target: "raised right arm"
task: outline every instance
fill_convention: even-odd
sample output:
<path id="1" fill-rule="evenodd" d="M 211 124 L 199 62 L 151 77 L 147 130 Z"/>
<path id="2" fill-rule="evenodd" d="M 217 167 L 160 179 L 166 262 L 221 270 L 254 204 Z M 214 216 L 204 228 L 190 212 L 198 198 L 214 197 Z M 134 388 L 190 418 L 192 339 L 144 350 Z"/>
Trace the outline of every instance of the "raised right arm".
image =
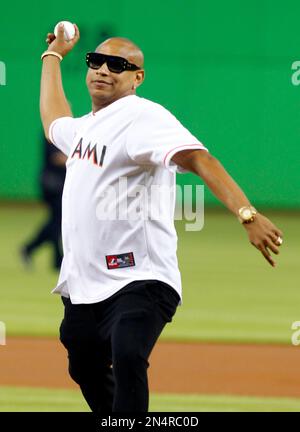
<path id="1" fill-rule="evenodd" d="M 43 63 L 42 68 L 40 94 L 40 113 L 45 135 L 49 142 L 49 127 L 54 120 L 58 118 L 68 116 L 72 117 L 73 115 L 68 102 L 64 93 L 61 74 L 60 64 L 60 60 L 58 57 L 49 54 L 44 57 L 42 61 Z M 53 51 L 65 57 L 67 53 L 73 49 L 80 37 L 78 27 L 75 25 L 76 30 L 74 39 L 68 42 L 64 40 L 64 31 L 63 26 L 58 28 L 57 39 L 53 33 L 48 33 L 47 40 L 46 40 L 49 45 L 47 51 Z"/>

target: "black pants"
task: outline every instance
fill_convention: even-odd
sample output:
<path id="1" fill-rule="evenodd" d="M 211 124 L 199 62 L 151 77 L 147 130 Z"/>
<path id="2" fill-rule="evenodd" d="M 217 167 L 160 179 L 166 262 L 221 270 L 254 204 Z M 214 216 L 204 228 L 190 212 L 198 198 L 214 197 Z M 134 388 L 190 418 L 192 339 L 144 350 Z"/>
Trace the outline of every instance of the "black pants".
<path id="1" fill-rule="evenodd" d="M 60 340 L 68 351 L 69 365 L 69 372 L 73 380 L 78 383 L 84 396 L 92 411 L 98 414 L 113 412 L 148 412 L 149 397 L 147 373 L 149 356 L 159 336 L 167 322 L 171 322 L 180 299 L 176 291 L 168 285 L 162 282 L 154 280 L 144 280 L 131 283 L 109 298 L 99 303 L 74 305 L 66 298 L 62 297 L 65 308 L 64 318 L 60 327 Z"/>

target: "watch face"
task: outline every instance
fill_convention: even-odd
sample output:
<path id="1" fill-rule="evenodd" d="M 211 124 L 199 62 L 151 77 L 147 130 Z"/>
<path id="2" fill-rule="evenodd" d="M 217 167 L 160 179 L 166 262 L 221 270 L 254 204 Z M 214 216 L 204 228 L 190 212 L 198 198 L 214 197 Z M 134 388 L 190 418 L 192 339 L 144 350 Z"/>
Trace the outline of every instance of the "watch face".
<path id="1" fill-rule="evenodd" d="M 252 216 L 252 214 L 251 210 L 247 209 L 243 212 L 243 216 L 247 218 Z"/>
<path id="2" fill-rule="evenodd" d="M 252 217 L 252 213 L 250 209 L 245 209 L 242 213 L 242 217 L 246 219 L 248 219 Z"/>
<path id="3" fill-rule="evenodd" d="M 246 207 L 246 206 L 239 209 L 239 214 L 238 218 L 241 223 L 248 223 L 253 222 L 257 213 L 256 209 L 253 207 Z"/>

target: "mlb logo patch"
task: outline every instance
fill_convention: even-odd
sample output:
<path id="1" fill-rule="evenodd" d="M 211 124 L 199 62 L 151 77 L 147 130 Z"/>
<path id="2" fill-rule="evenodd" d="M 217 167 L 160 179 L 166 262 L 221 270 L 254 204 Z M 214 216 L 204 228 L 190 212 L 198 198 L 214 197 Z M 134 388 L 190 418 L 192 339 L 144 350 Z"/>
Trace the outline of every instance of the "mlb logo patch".
<path id="1" fill-rule="evenodd" d="M 127 267 L 135 266 L 135 264 L 133 252 L 128 252 L 130 253 L 125 253 L 117 255 L 107 255 L 106 258 L 107 268 L 110 269 L 124 268 Z"/>

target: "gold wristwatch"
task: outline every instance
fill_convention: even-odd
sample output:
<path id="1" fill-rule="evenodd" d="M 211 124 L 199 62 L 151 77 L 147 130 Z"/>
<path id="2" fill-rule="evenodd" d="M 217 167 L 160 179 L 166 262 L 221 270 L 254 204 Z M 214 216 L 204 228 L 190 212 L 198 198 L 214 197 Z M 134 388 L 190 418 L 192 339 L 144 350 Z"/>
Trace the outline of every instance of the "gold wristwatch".
<path id="1" fill-rule="evenodd" d="M 238 218 L 239 220 L 242 224 L 246 224 L 250 223 L 254 221 L 257 213 L 257 210 L 252 206 L 244 206 L 239 209 L 239 214 Z"/>

